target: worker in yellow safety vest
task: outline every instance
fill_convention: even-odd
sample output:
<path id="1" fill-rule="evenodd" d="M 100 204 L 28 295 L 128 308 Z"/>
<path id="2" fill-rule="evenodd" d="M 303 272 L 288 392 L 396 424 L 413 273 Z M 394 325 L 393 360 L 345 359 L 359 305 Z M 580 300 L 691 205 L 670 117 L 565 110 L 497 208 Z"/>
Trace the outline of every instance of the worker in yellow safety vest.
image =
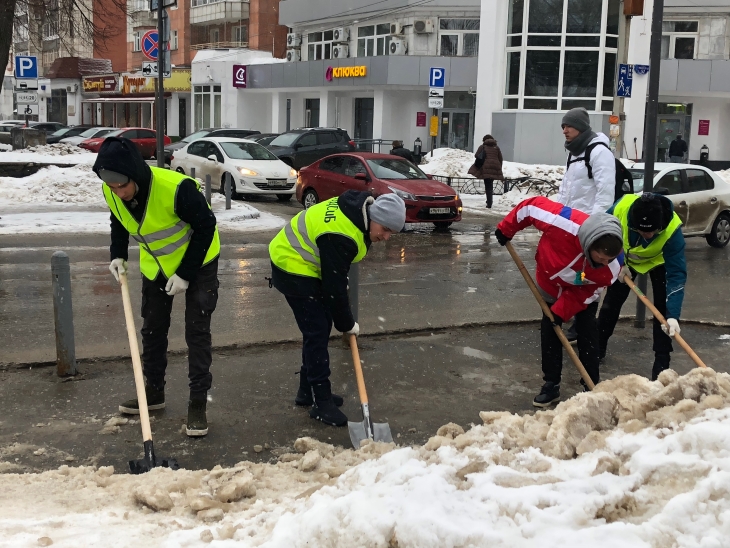
<path id="1" fill-rule="evenodd" d="M 365 256 L 372 242 L 387 241 L 392 233 L 401 232 L 405 223 L 405 202 L 398 196 L 389 192 L 374 199 L 369 193 L 350 190 L 339 196 L 315 205 L 295 216 L 276 236 L 269 245 L 272 273 L 271 284 L 284 295 L 293 312 L 303 338 L 302 362 L 299 374 L 299 389 L 294 402 L 301 406 L 312 406 L 309 414 L 313 418 L 334 426 L 341 426 L 347 423 L 347 417 L 337 408 L 343 404 L 343 399 L 331 392 L 328 342 L 333 323 L 336 329 L 344 333 L 358 335 L 360 329 L 352 314 L 348 297 L 348 275 L 351 264 L 361 261 Z"/>
<path id="2" fill-rule="evenodd" d="M 652 380 L 656 380 L 660 372 L 670 367 L 670 354 L 673 350 L 671 338 L 680 331 L 679 321 L 687 276 L 684 237 L 681 230 L 681 220 L 674 210 L 672 201 L 663 195 L 651 193 L 641 195 L 629 194 L 622 197 L 607 211 L 619 219 L 622 227 L 625 262 L 617 281 L 607 291 L 598 317 L 599 331 L 599 359 L 605 359 L 608 341 L 613 333 L 623 304 L 631 291 L 624 279 L 627 274 L 633 279 L 638 274 L 649 274 L 652 284 L 654 304 L 658 310 L 667 320 L 667 326 L 662 325 L 657 318 L 653 318 L 653 348 L 655 356 L 652 372 Z"/>
<path id="3" fill-rule="evenodd" d="M 220 240 L 215 217 L 204 197 L 197 182 L 183 174 L 160 168 L 150 168 L 133 142 L 124 138 L 108 137 L 101 146 L 93 170 L 103 181 L 103 194 L 111 212 L 111 259 L 110 270 L 116 279 L 127 270 L 129 235 L 138 242 L 140 254 L 139 264 L 142 277 L 142 318 L 143 367 L 148 408 L 152 410 L 165 408 L 164 384 L 167 361 L 168 332 L 174 295 L 184 293 L 186 302 L 185 319 L 185 335 L 188 351 L 190 393 L 186 431 L 188 436 L 205 436 L 208 430 L 206 410 L 207 393 L 211 386 L 211 316 L 217 304 L 219 282 L 217 277 Z M 120 404 L 121 413 L 139 414 L 139 403 L 135 398 Z"/>

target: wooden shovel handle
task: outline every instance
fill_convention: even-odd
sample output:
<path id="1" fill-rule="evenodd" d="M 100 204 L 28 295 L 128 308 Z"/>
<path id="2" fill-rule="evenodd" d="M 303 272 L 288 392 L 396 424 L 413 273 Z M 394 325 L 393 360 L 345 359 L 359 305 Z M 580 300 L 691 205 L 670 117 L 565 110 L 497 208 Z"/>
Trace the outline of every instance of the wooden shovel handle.
<path id="1" fill-rule="evenodd" d="M 652 313 L 659 322 L 664 325 L 668 325 L 664 317 L 638 287 L 633 282 L 630 276 L 626 275 L 624 278 L 625 283 L 631 288 L 638 297 Z M 704 368 L 708 367 L 706 365 L 680 335 L 678 332 L 673 337 L 677 342 L 683 348 L 698 367 Z"/>
<path id="2" fill-rule="evenodd" d="M 129 293 L 127 275 L 126 273 L 120 273 L 120 279 L 126 324 L 133 367 L 134 376 L 140 415 L 140 420 L 142 428 L 143 441 L 148 441 L 152 440 L 148 409 L 144 384 L 144 380 L 136 331 Z"/>
<path id="3" fill-rule="evenodd" d="M 356 335 L 350 333 L 349 340 L 354 366 L 360 400 L 361 404 L 368 405 L 368 398 L 365 385 L 364 378 L 362 371 Z"/>
<path id="4" fill-rule="evenodd" d="M 551 322 L 554 322 L 554 317 L 544 298 L 543 298 L 521 259 L 509 240 L 505 246 L 510 254 L 545 315 L 549 318 Z M 554 329 L 556 334 L 563 345 L 587 386 L 593 391 L 595 385 L 585 369 L 582 363 L 559 326 L 554 325 Z"/>

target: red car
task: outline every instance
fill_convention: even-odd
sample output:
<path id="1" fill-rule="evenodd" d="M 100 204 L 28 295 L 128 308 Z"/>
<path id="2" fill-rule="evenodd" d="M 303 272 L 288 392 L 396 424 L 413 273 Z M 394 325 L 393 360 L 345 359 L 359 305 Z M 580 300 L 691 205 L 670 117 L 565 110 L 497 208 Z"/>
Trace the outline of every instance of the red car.
<path id="1" fill-rule="evenodd" d="M 339 195 L 350 189 L 369 192 L 374 196 L 392 192 L 404 199 L 406 206 L 406 223 L 433 222 L 437 227 L 444 228 L 461 219 L 462 203 L 454 189 L 443 183 L 433 180 L 413 164 L 398 156 L 372 153 L 345 153 L 328 156 L 300 170 L 296 188 L 296 199 L 307 208 L 317 203 Z"/>
<path id="2" fill-rule="evenodd" d="M 80 143 L 78 146 L 87 150 L 98 153 L 100 147 L 106 137 L 123 137 L 132 140 L 139 149 L 145 159 L 149 159 L 156 154 L 156 131 L 145 128 L 135 128 L 123 128 L 107 134 L 102 137 L 88 139 Z M 169 137 L 164 135 L 164 144 L 168 146 L 171 142 Z"/>

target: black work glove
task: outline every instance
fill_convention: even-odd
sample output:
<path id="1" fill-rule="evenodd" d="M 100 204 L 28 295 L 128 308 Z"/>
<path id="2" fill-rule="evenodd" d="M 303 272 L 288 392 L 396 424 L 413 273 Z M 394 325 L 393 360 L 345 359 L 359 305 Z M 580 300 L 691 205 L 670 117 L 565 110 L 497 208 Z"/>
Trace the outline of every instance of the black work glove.
<path id="1" fill-rule="evenodd" d="M 511 238 L 506 237 L 498 227 L 495 232 L 495 236 L 501 246 L 505 246 L 507 242 L 511 241 Z"/>
<path id="2" fill-rule="evenodd" d="M 554 326 L 561 327 L 564 322 L 563 319 L 553 312 L 552 314 L 553 316 L 553 321 L 552 323 Z"/>

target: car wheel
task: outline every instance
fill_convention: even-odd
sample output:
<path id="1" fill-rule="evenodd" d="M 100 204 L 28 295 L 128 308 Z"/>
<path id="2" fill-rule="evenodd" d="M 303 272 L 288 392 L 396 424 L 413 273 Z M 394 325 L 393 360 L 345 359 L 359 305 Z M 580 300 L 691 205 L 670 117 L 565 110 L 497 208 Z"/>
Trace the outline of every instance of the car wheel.
<path id="1" fill-rule="evenodd" d="M 293 195 L 291 194 L 276 194 L 278 201 L 283 202 L 285 202 L 290 201 Z"/>
<path id="2" fill-rule="evenodd" d="M 177 169 L 176 167 L 176 172 L 183 174 L 185 174 L 185 170 L 184 172 L 183 168 L 179 167 Z"/>
<path id="3" fill-rule="evenodd" d="M 305 191 L 303 196 L 302 201 L 303 206 L 307 209 L 312 206 L 317 204 L 319 202 L 319 198 L 317 193 L 314 189 L 309 189 Z"/>
<path id="4" fill-rule="evenodd" d="M 718 248 L 724 248 L 730 241 L 730 215 L 723 211 L 716 219 L 712 226 L 712 229 L 710 233 L 706 235 L 707 242 L 710 246 Z"/>
<path id="5" fill-rule="evenodd" d="M 240 199 L 240 195 L 236 190 L 235 177 L 231 176 L 231 199 Z M 220 188 L 219 190 L 221 194 L 225 196 L 225 184 L 226 174 L 224 174 L 221 179 Z"/>
<path id="6" fill-rule="evenodd" d="M 437 221 L 432 223 L 435 225 L 436 230 L 443 230 L 447 229 L 451 226 L 453 222 L 447 221 Z"/>

